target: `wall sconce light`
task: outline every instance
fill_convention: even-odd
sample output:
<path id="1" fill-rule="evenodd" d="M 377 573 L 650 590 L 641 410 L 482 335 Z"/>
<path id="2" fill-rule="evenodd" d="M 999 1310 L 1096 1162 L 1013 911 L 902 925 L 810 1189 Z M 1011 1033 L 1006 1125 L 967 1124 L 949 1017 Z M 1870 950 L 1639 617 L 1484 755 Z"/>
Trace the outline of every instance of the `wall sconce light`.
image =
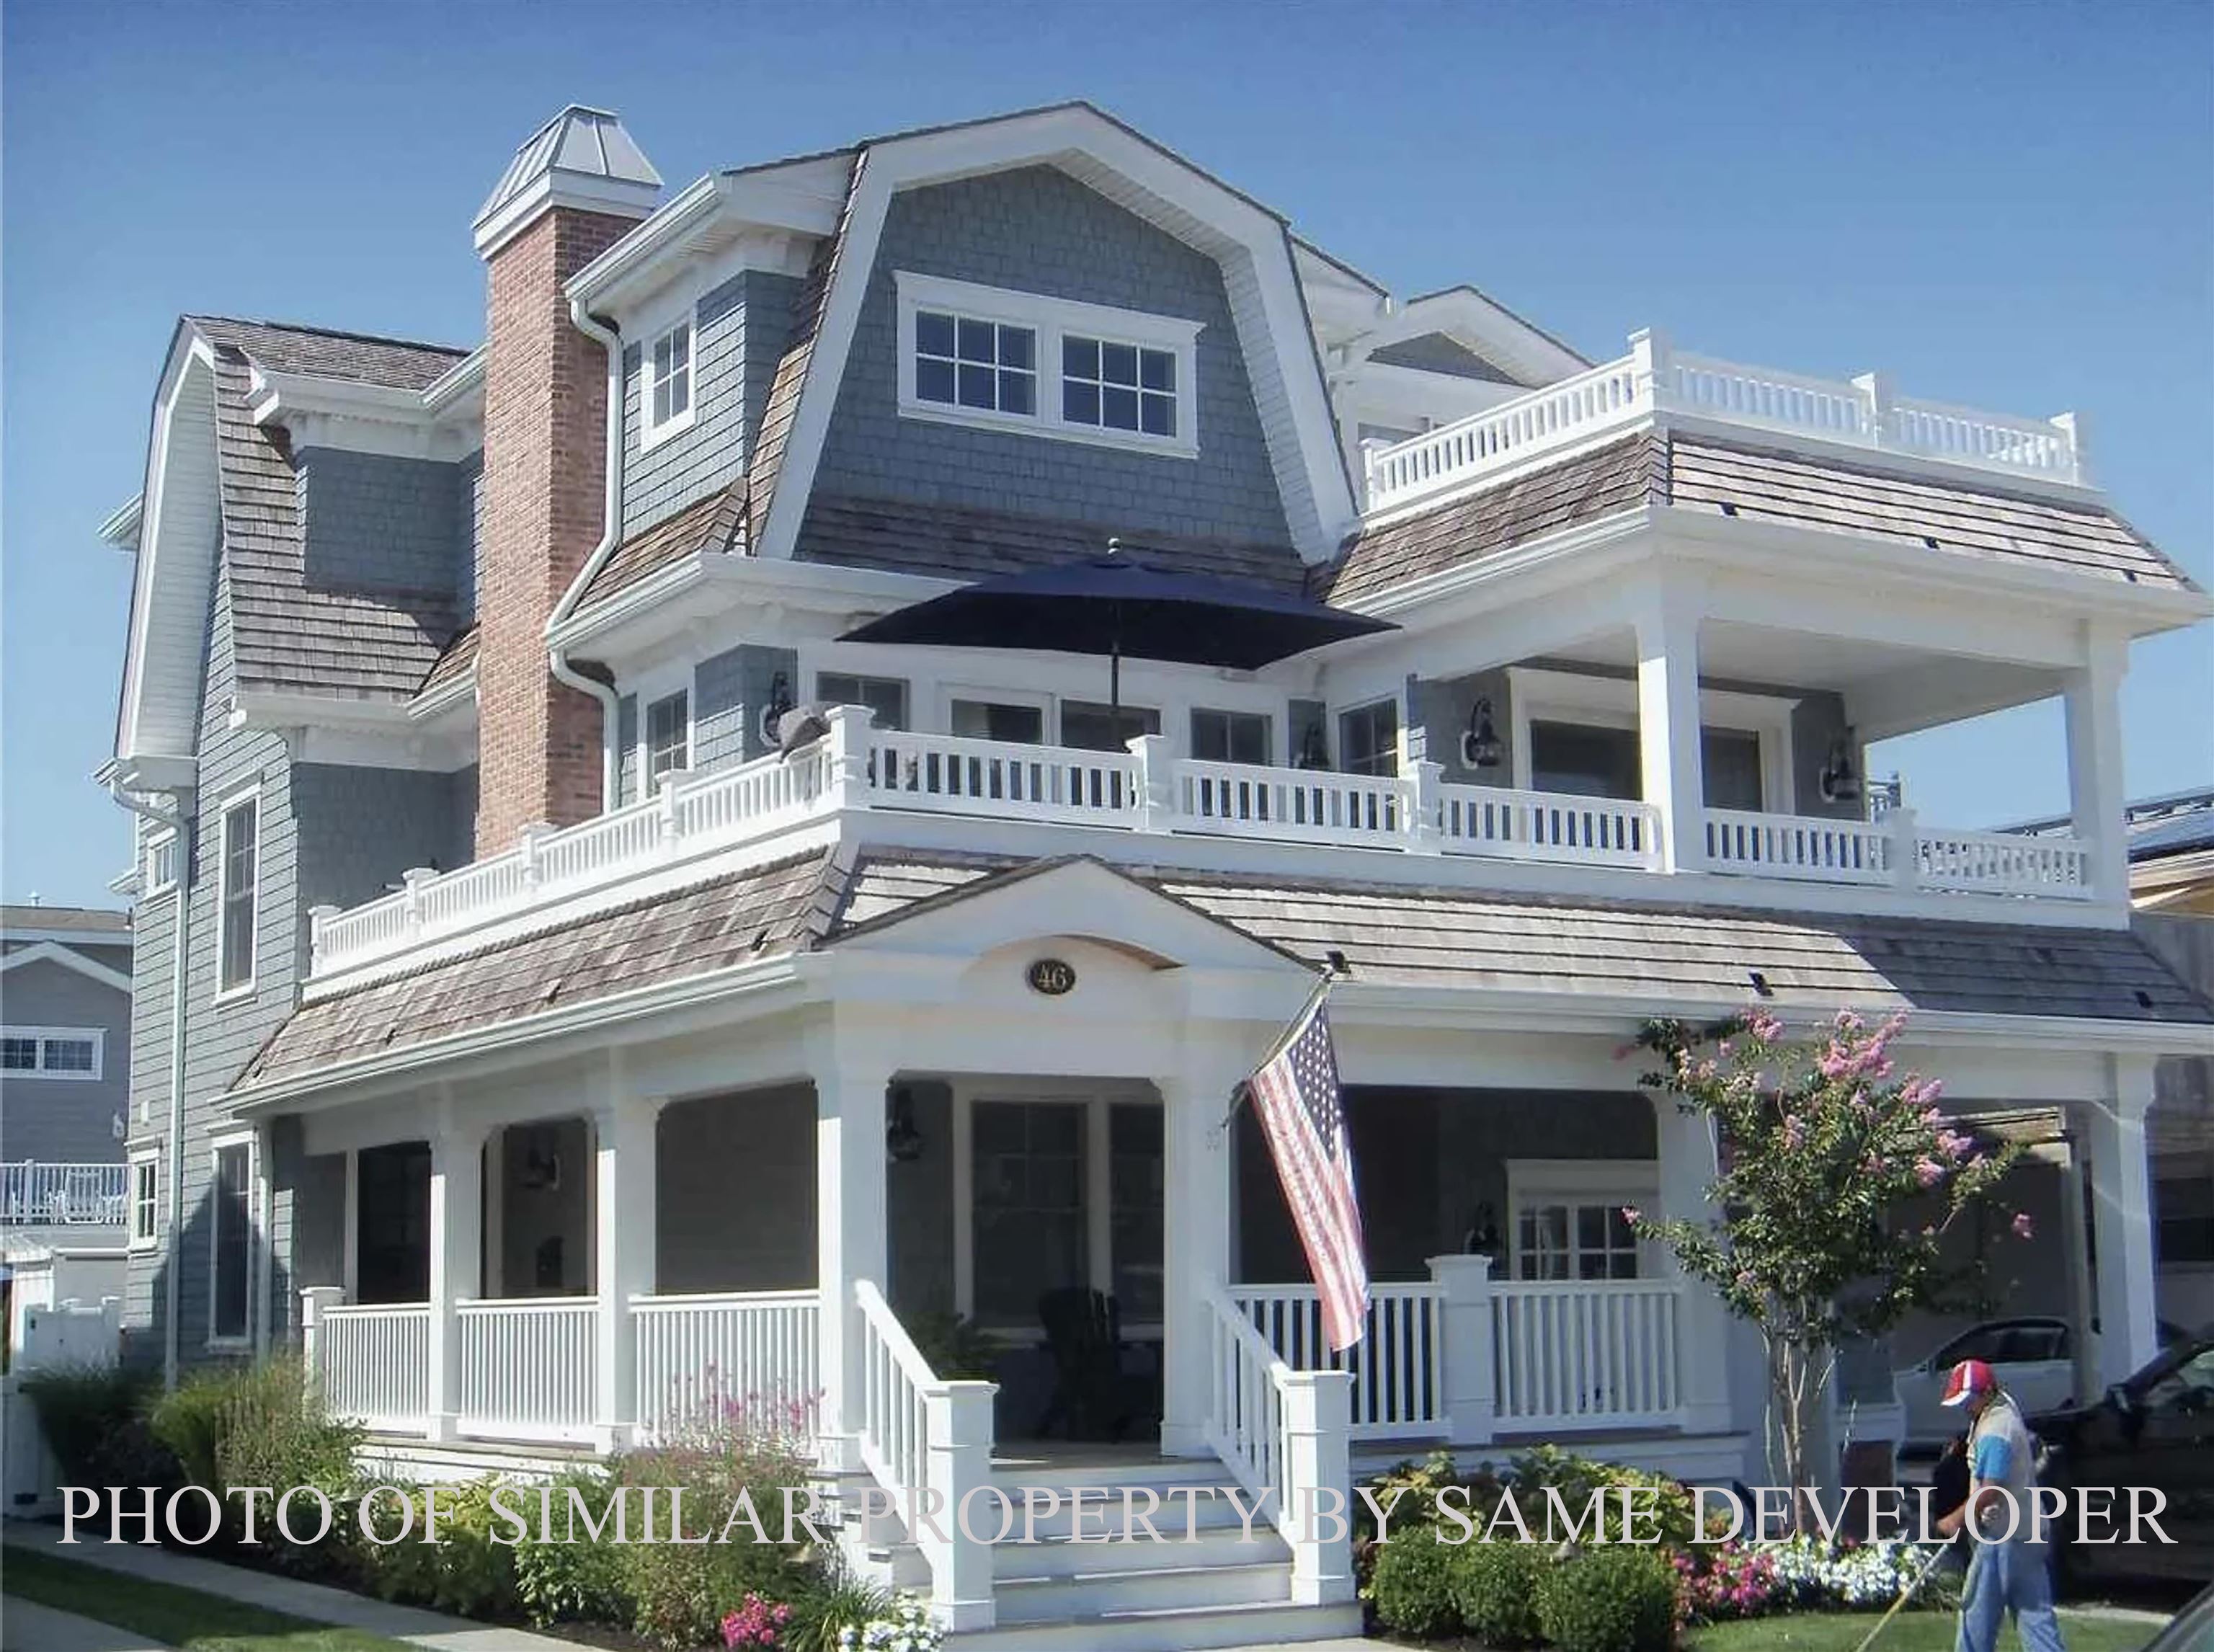
<path id="1" fill-rule="evenodd" d="M 889 1161 L 895 1163 L 909 1163 L 920 1159 L 924 1150 L 925 1140 L 914 1119 L 911 1091 L 902 1086 L 892 1092 L 892 1117 L 886 1130 L 886 1149 Z"/>
<path id="2" fill-rule="evenodd" d="M 1461 737 L 1460 751 L 1463 766 L 1477 769 L 1495 768 L 1502 762 L 1503 747 L 1494 724 L 1491 701 L 1486 696 L 1477 698 L 1471 709 L 1469 725 Z"/>
<path id="3" fill-rule="evenodd" d="M 761 715 L 760 737 L 764 744 L 774 747 L 780 745 L 779 726 L 783 717 L 795 707 L 789 677 L 786 672 L 779 671 L 773 674 L 768 701 Z"/>
<path id="4" fill-rule="evenodd" d="M 1849 729 L 1833 739 L 1825 762 L 1818 776 L 1818 790 L 1824 801 L 1837 803 L 1857 802 L 1863 795 L 1862 781 L 1852 762 L 1851 743 L 1852 729 Z"/>

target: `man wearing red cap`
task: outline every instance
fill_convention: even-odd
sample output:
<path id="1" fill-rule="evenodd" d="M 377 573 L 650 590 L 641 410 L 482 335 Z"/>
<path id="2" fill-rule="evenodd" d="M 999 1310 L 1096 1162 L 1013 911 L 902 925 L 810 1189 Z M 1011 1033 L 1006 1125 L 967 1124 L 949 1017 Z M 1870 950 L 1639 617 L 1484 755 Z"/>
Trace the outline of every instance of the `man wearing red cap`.
<path id="1" fill-rule="evenodd" d="M 2001 1623 L 2011 1613 L 2025 1652 L 2065 1652 L 2052 1603 L 2047 1566 L 2048 1550 L 2038 1525 L 2034 1505 L 2034 1443 L 2014 1401 L 2000 1387 L 1991 1365 L 1977 1359 L 1956 1364 L 1948 1377 L 1942 1404 L 1965 1409 L 1972 1420 L 1968 1450 L 1972 1478 L 1967 1501 L 1936 1523 L 1938 1532 L 1949 1537 L 1966 1527 L 1976 1544 L 1963 1588 L 1957 1652 L 1996 1652 Z"/>

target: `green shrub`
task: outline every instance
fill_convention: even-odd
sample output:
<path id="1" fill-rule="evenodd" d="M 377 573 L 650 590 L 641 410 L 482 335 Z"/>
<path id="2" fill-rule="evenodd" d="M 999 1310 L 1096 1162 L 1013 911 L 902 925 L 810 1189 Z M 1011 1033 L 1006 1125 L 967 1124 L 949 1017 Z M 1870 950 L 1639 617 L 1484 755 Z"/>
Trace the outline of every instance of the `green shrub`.
<path id="1" fill-rule="evenodd" d="M 841 1631 L 849 1629 L 858 1631 L 892 1612 L 896 1603 L 892 1594 L 845 1573 L 834 1557 L 824 1557 L 821 1569 L 790 1601 L 793 1616 L 781 1639 L 794 1652 L 840 1652 Z"/>
<path id="2" fill-rule="evenodd" d="M 510 1496 L 511 1506 L 523 1509 L 530 1523 L 530 1536 L 512 1551 L 517 1598 L 524 1614 L 541 1627 L 559 1622 L 629 1623 L 633 1607 L 625 1585 L 624 1551 L 614 1544 L 580 1537 L 574 1543 L 560 1540 L 571 1533 L 570 1495 L 573 1490 L 583 1507 L 579 1523 L 596 1523 L 604 1517 L 614 1485 L 609 1476 L 595 1469 L 572 1469 L 556 1477 L 550 1484 L 549 1532 L 554 1541 L 539 1542 L 535 1495 Z"/>
<path id="3" fill-rule="evenodd" d="M 401 1484 L 415 1505 L 411 1532 L 399 1542 L 378 1545 L 361 1542 L 357 1548 L 360 1567 L 369 1588 L 382 1598 L 474 1618 L 512 1616 L 517 1610 L 516 1547 L 492 1541 L 494 1531 L 509 1535 L 512 1527 L 494 1516 L 490 1499 L 498 1480 L 488 1478 L 461 1484 L 437 1486 L 439 1544 L 423 1543 L 425 1488 Z M 379 1531 L 396 1530 L 400 1516 L 394 1499 L 379 1496 L 374 1511 Z"/>
<path id="4" fill-rule="evenodd" d="M 107 1485 L 174 1487 L 183 1483 L 183 1472 L 174 1453 L 152 1434 L 146 1416 L 156 1390 L 151 1375 L 120 1366 L 78 1364 L 43 1369 L 23 1376 L 20 1389 L 33 1404 L 42 1432 L 58 1462 L 60 1484 L 91 1487 L 105 1500 Z"/>
<path id="5" fill-rule="evenodd" d="M 1455 1550 L 1437 1541 L 1434 1531 L 1421 1527 L 1378 1546 L 1368 1589 L 1378 1617 L 1387 1627 L 1419 1637 L 1435 1638 L 1453 1632 L 1459 1625 L 1453 1585 Z"/>
<path id="6" fill-rule="evenodd" d="M 1654 1548 L 1614 1545 L 1592 1548 L 1544 1571 L 1538 1590 L 1538 1619 L 1545 1640 L 1563 1652 L 1667 1652 L 1674 1640 L 1676 1586 L 1673 1568 Z"/>
<path id="7" fill-rule="evenodd" d="M 1450 1577 L 1451 1598 L 1465 1630 L 1489 1644 L 1501 1647 L 1535 1645 L 1542 1638 L 1537 1604 L 1538 1587 L 1552 1563 L 1544 1546 L 1515 1541 L 1471 1542 L 1454 1551 Z"/>
<path id="8" fill-rule="evenodd" d="M 1516 1455 L 1510 1461 L 1506 1478 L 1513 1487 L 1520 1512 L 1536 1532 L 1548 1509 L 1543 1496 L 1548 1487 L 1557 1490 L 1571 1519 L 1581 1519 L 1594 1490 L 1609 1492 L 1604 1506 L 1607 1537 L 1619 1537 L 1623 1501 L 1611 1493 L 1622 1487 L 1640 1494 L 1630 1505 L 1636 1513 L 1632 1534 L 1639 1543 L 1652 1542 L 1673 1551 L 1691 1547 L 1695 1526 L 1695 1505 L 1691 1490 L 1667 1477 L 1594 1459 L 1548 1444 Z"/>
<path id="9" fill-rule="evenodd" d="M 295 1359 L 276 1358 L 254 1365 L 196 1374 L 156 1405 L 150 1418 L 152 1434 L 174 1454 L 187 1478 L 213 1490 L 224 1501 L 226 1533 L 235 1540 L 241 1533 L 243 1502 L 228 1496 L 231 1486 L 317 1487 L 337 1501 L 347 1497 L 353 1483 L 353 1459 L 364 1431 L 330 1418 Z M 329 1544 L 296 1550 L 264 1521 L 263 1537 L 278 1563 L 303 1570 L 328 1571 L 338 1551 Z"/>

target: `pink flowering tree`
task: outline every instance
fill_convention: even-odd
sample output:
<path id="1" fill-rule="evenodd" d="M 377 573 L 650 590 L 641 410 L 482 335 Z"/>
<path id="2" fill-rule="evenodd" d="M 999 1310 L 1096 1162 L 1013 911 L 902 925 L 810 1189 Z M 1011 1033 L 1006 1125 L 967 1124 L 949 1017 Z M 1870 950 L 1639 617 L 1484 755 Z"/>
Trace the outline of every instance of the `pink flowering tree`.
<path id="1" fill-rule="evenodd" d="M 1780 1019 L 1758 1008 L 1722 1025 L 1697 1030 L 1674 1021 L 1649 1022 L 1638 1040 L 1660 1063 L 1642 1080 L 1717 1128 L 1722 1170 L 1708 1190 L 1709 1215 L 1660 1221 L 1625 1212 L 1641 1237 L 1668 1245 L 1686 1274 L 1715 1288 L 1732 1312 L 1760 1331 L 1768 1356 L 1770 1466 L 1794 1488 L 1808 1486 L 1808 1431 L 1827 1391 L 1841 1343 L 1887 1331 L 1912 1309 L 1955 1307 L 1972 1284 L 1973 1268 L 1948 1267 L 1942 1244 L 1948 1231 L 1993 1200 L 2017 1150 L 1990 1147 L 1954 1127 L 1937 1105 L 1940 1080 L 1894 1071 L 1891 1049 L 1905 1023 L 1902 1013 L 1873 1027 L 1847 1011 L 1808 1041 L 1787 1040 Z M 2027 1216 L 2015 1216 L 2014 1232 L 2027 1237 Z"/>

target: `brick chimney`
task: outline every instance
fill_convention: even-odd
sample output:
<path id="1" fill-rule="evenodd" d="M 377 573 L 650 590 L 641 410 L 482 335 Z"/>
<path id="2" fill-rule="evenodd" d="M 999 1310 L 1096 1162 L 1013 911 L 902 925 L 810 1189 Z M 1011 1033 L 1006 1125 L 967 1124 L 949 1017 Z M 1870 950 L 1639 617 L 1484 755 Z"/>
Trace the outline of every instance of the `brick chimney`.
<path id="1" fill-rule="evenodd" d="M 487 354 L 484 413 L 484 509 L 477 603 L 480 784 L 475 848 L 479 859 L 511 848 L 522 827 L 533 822 L 575 823 L 600 811 L 603 743 L 599 703 L 552 676 L 543 632 L 547 619 L 602 535 L 604 505 L 608 363 L 602 345 L 574 327 L 563 286 L 653 209 L 662 181 L 613 113 L 571 106 L 523 144 L 474 222 L 476 248 L 487 266 Z"/>

